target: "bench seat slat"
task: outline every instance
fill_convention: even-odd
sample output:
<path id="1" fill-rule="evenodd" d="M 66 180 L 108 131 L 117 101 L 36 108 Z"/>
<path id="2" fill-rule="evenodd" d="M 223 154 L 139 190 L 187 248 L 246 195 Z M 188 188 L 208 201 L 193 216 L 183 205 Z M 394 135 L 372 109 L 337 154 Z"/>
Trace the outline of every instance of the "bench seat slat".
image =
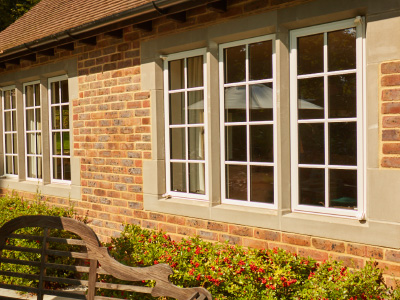
<path id="1" fill-rule="evenodd" d="M 69 251 L 55 250 L 45 250 L 45 253 L 48 255 L 60 256 L 76 258 L 85 259 L 89 259 L 89 257 L 88 253 L 73 252 Z"/>
<path id="2" fill-rule="evenodd" d="M 86 246 L 86 244 L 83 240 L 73 239 L 60 238 L 54 237 L 48 237 L 47 240 L 49 242 L 61 243 L 65 244 L 72 245 Z"/>
<path id="3" fill-rule="evenodd" d="M 14 285 L 8 284 L 0 283 L 0 288 L 6 289 L 19 291 L 32 293 L 36 293 L 38 292 L 38 288 L 23 286 Z"/>
<path id="4" fill-rule="evenodd" d="M 67 284 L 74 285 L 82 285 L 86 286 L 88 285 L 88 281 L 87 280 L 83 280 L 67 278 L 59 277 L 45 276 L 44 275 L 43 280 L 49 282 L 54 282 Z"/>
<path id="5" fill-rule="evenodd" d="M 96 282 L 96 288 L 110 289 L 115 290 L 125 291 L 134 292 L 147 293 L 151 293 L 153 289 L 154 288 L 148 287 L 139 286 L 129 285 L 115 284 L 99 282 Z"/>
<path id="6" fill-rule="evenodd" d="M 31 274 L 21 273 L 6 271 L 0 271 L 0 275 L 8 276 L 13 277 L 23 278 L 33 280 L 39 280 L 39 275 Z"/>
<path id="7" fill-rule="evenodd" d="M 15 264 L 22 265 L 33 266 L 40 267 L 40 262 L 30 261 L 24 260 L 12 259 L 4 258 L 0 258 L 0 263 L 4 263 Z"/>

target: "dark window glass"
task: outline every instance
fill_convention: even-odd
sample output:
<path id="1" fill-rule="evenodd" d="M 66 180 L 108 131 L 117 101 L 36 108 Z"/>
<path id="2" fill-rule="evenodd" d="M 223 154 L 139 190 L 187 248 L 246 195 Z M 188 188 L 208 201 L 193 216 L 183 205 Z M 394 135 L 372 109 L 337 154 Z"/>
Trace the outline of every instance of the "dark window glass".
<path id="1" fill-rule="evenodd" d="M 192 57 L 187 59 L 187 70 L 188 84 L 188 88 L 199 87 L 203 86 L 203 56 L 198 56 L 196 57 Z"/>
<path id="2" fill-rule="evenodd" d="M 352 170 L 330 169 L 329 172 L 329 195 L 330 207 L 349 209 L 353 209 L 357 207 L 357 170 Z"/>
<path id="3" fill-rule="evenodd" d="M 247 200 L 247 166 L 237 165 L 226 165 L 226 198 L 230 199 L 239 200 Z"/>
<path id="4" fill-rule="evenodd" d="M 189 143 L 188 147 L 189 153 L 189 159 L 192 160 L 204 160 L 205 156 L 204 155 L 204 128 L 202 127 L 188 127 Z"/>
<path id="5" fill-rule="evenodd" d="M 328 71 L 334 71 L 352 69 L 356 69 L 356 29 L 354 28 L 345 29 L 331 32 L 328 33 Z"/>
<path id="6" fill-rule="evenodd" d="M 246 126 L 226 126 L 225 129 L 225 135 L 226 161 L 247 161 L 247 141 Z"/>
<path id="7" fill-rule="evenodd" d="M 305 205 L 320 206 L 325 206 L 325 169 L 307 168 L 299 168 L 299 204 Z"/>
<path id="8" fill-rule="evenodd" d="M 204 123 L 204 93 L 201 89 L 200 91 L 191 91 L 187 93 L 188 95 L 188 123 L 191 124 L 199 124 Z"/>
<path id="9" fill-rule="evenodd" d="M 329 118 L 348 118 L 357 116 L 356 103 L 356 74 L 348 74 L 342 75 L 332 76 L 328 77 L 329 107 Z"/>
<path id="10" fill-rule="evenodd" d="M 318 123 L 310 123 L 306 124 L 298 124 L 299 138 L 298 142 L 299 156 L 299 164 L 325 164 L 325 155 L 324 148 L 325 150 L 324 137 L 324 124 Z"/>
<path id="11" fill-rule="evenodd" d="M 356 122 L 348 122 L 344 123 L 329 123 L 329 164 L 334 165 L 348 165 L 357 166 L 357 135 Z"/>
<path id="12" fill-rule="evenodd" d="M 186 149 L 185 145 L 186 143 L 185 128 L 171 128 L 170 131 L 170 151 L 171 159 L 186 159 Z"/>
<path id="13" fill-rule="evenodd" d="M 273 125 L 250 125 L 250 147 L 251 161 L 256 162 L 273 162 Z"/>
<path id="14" fill-rule="evenodd" d="M 185 60 L 181 59 L 180 60 L 170 61 L 169 64 L 169 90 L 183 89 L 184 87 L 184 61 Z"/>
<path id="15" fill-rule="evenodd" d="M 273 92 L 272 83 L 267 83 L 265 84 L 260 84 L 250 85 L 250 92 L 249 97 L 250 105 L 249 103 L 250 113 L 250 121 L 269 121 L 273 120 Z"/>
<path id="16" fill-rule="evenodd" d="M 246 122 L 246 86 L 236 86 L 232 87 L 225 88 L 225 122 Z"/>
<path id="17" fill-rule="evenodd" d="M 265 41 L 252 44 L 249 44 L 248 48 L 249 50 L 249 75 L 250 80 L 255 80 L 268 79 L 272 78 L 272 42 L 271 40 Z"/>
<path id="18" fill-rule="evenodd" d="M 171 190 L 173 191 L 182 192 L 186 192 L 186 164 L 184 163 L 171 163 Z"/>
<path id="19" fill-rule="evenodd" d="M 251 181 L 251 191 L 250 189 L 251 197 L 251 202 L 272 203 L 274 202 L 274 176 L 273 167 L 265 166 L 250 166 L 251 175 L 250 173 Z"/>
<path id="20" fill-rule="evenodd" d="M 298 119 L 320 119 L 324 118 L 324 81 L 323 77 L 319 77 L 315 78 L 299 79 L 298 82 Z"/>
<path id="21" fill-rule="evenodd" d="M 300 37 L 298 39 L 298 75 L 317 73 L 323 72 L 323 52 L 324 38 L 324 34 L 318 34 L 314 35 Z"/>
<path id="22" fill-rule="evenodd" d="M 171 125 L 178 124 L 185 124 L 185 106 L 184 93 L 173 93 L 175 94 L 170 94 L 170 114 L 169 112 L 170 118 L 170 123 Z"/>
<path id="23" fill-rule="evenodd" d="M 246 77 L 246 70 L 245 66 L 246 56 L 246 45 L 242 45 L 225 49 L 224 50 L 225 83 L 232 83 L 245 81 Z"/>
<path id="24" fill-rule="evenodd" d="M 189 163 L 189 191 L 190 193 L 201 194 L 205 195 L 205 165 L 201 163 Z"/>

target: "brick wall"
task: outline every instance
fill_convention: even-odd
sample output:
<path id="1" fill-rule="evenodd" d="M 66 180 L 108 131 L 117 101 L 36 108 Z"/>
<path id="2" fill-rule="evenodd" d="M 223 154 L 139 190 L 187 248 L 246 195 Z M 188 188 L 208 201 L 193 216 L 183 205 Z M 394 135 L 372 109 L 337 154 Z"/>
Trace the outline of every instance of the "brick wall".
<path id="1" fill-rule="evenodd" d="M 123 38 L 119 39 L 100 34 L 96 46 L 84 46 L 75 42 L 75 51 L 56 50 L 55 57 L 38 56 L 37 62 L 24 61 L 21 66 L 9 66 L 4 72 L 10 72 L 75 56 L 78 60 L 78 68 L 79 98 L 73 101 L 73 115 L 74 155 L 81 160 L 81 199 L 70 199 L 42 196 L 43 200 L 61 206 L 67 206 L 73 203 L 78 213 L 84 215 L 88 212 L 92 227 L 102 240 L 109 240 L 111 236 L 118 235 L 124 223 L 136 224 L 146 228 L 162 229 L 178 240 L 185 236 L 199 235 L 203 239 L 214 241 L 223 241 L 248 247 L 263 248 L 280 247 L 292 252 L 322 260 L 331 257 L 342 260 L 348 265 L 363 266 L 369 257 L 376 259 L 382 267 L 389 267 L 385 272 L 400 277 L 400 250 L 372 246 L 275 231 L 166 214 L 162 214 L 143 210 L 143 188 L 142 166 L 143 160 L 151 158 L 151 143 L 150 92 L 141 90 L 140 49 L 140 41 L 162 34 L 183 31 L 248 14 L 256 13 L 295 4 L 294 1 L 260 1 L 230 0 L 227 13 L 219 14 L 200 7 L 187 12 L 187 22 L 179 23 L 163 18 L 154 21 L 154 29 L 150 33 L 134 30 L 131 26 L 124 29 Z M 400 85 L 400 62 L 390 62 L 381 65 L 382 143 L 382 167 L 398 167 L 400 163 Z M 33 199 L 35 195 L 28 193 L 20 193 L 26 199 Z"/>
<path id="2" fill-rule="evenodd" d="M 387 168 L 400 168 L 400 61 L 392 61 L 383 63 L 380 65 L 380 82 L 381 86 L 380 97 L 381 117 L 382 151 L 381 166 Z"/>

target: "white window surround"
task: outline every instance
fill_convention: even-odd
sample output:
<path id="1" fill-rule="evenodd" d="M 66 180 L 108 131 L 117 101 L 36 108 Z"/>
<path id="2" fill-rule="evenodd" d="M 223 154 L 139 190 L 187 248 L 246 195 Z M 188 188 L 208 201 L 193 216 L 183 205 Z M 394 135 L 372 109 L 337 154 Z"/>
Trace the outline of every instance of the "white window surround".
<path id="1" fill-rule="evenodd" d="M 53 132 L 69 132 L 71 136 L 71 128 L 67 129 L 60 129 L 53 131 L 52 126 L 52 116 L 51 109 L 56 106 L 60 107 L 60 119 L 62 119 L 62 112 L 60 104 L 52 104 L 51 87 L 51 83 L 65 80 L 69 80 L 67 75 L 60 75 L 62 76 L 53 77 L 48 79 L 48 91 L 49 113 L 49 129 L 50 151 L 50 163 L 51 181 L 52 183 L 63 184 L 67 185 L 71 184 L 71 180 L 66 180 L 54 179 L 53 158 L 57 157 L 62 159 L 65 158 L 71 159 L 71 155 L 64 155 L 62 152 L 60 155 L 56 155 L 53 153 L 54 149 L 53 144 Z M 64 104 L 69 106 L 69 102 Z M 59 137 L 62 139 L 62 136 Z M 61 102 L 61 95 L 60 100 Z M 71 138 L 70 141 L 71 143 Z"/>
<path id="2" fill-rule="evenodd" d="M 220 144 L 221 164 L 220 168 L 221 176 L 221 203 L 226 204 L 273 209 L 278 209 L 277 180 L 278 182 L 277 169 L 278 152 L 277 143 L 277 129 L 276 122 L 277 118 L 276 101 L 276 64 L 275 41 L 275 35 L 271 34 L 252 38 L 225 43 L 219 45 L 219 81 L 220 123 Z M 246 126 L 247 152 L 247 161 L 239 162 L 226 161 L 225 152 L 225 132 L 226 124 L 233 125 L 238 122 L 225 122 L 225 87 L 231 87 L 234 86 L 246 86 L 246 121 L 239 124 Z M 249 116 L 249 86 L 252 84 L 261 84 L 264 83 L 272 83 L 273 94 L 272 103 L 272 120 L 268 121 L 250 121 Z M 260 124 L 273 126 L 273 162 L 267 163 L 251 162 L 250 157 L 250 125 L 256 125 Z M 272 78 L 263 80 L 250 80 L 249 75 L 249 45 L 254 43 L 272 41 Z M 273 176 L 274 184 L 273 197 L 274 203 L 250 202 L 251 187 L 250 166 L 269 166 L 273 167 Z M 246 77 L 245 81 L 234 83 L 224 83 L 224 50 L 228 48 L 242 45 L 246 47 Z M 227 163 L 230 165 L 241 165 L 247 167 L 247 201 L 239 200 L 227 199 L 226 194 L 226 167 Z"/>
<path id="3" fill-rule="evenodd" d="M 165 139 L 165 152 L 166 174 L 165 178 L 166 182 L 166 194 L 163 196 L 185 199 L 196 200 L 200 200 L 204 201 L 209 199 L 208 172 L 209 172 L 208 133 L 208 125 L 207 112 L 208 108 L 207 83 L 207 66 L 206 49 L 204 48 L 171 54 L 167 56 L 163 56 L 164 64 L 163 79 L 164 77 L 164 103 Z M 183 92 L 185 96 L 185 110 L 186 120 L 185 124 L 179 125 L 179 128 L 185 128 L 186 133 L 190 127 L 199 127 L 199 124 L 189 124 L 187 120 L 188 116 L 187 112 L 188 100 L 187 94 L 191 91 L 203 91 L 204 99 L 204 121 L 202 127 L 204 127 L 204 160 L 196 160 L 192 162 L 205 163 L 205 173 L 204 180 L 205 194 L 198 194 L 187 192 L 179 192 L 171 190 L 171 162 L 181 162 L 186 164 L 187 166 L 191 161 L 188 156 L 188 140 L 186 140 L 186 159 L 180 160 L 174 160 L 170 158 L 170 129 L 175 127 L 170 124 L 169 98 L 171 93 L 169 89 L 169 62 L 182 59 L 185 61 L 184 70 L 184 89 L 175 90 L 172 92 Z M 186 63 L 187 59 L 196 56 L 203 56 L 203 87 L 187 88 L 187 67 Z M 186 167 L 186 185 L 188 188 L 189 182 L 189 173 Z M 188 137 L 187 132 L 185 137 Z"/>
<path id="4" fill-rule="evenodd" d="M 15 85 L 10 85 L 12 86 L 7 86 L 2 88 L 1 91 L 2 95 L 1 99 L 2 103 L 2 109 L 3 117 L 2 115 L 3 121 L 3 143 L 4 165 L 4 176 L 10 178 L 17 178 L 18 176 L 19 175 L 11 174 L 7 174 L 6 168 L 7 164 L 6 159 L 7 161 L 7 156 L 17 157 L 18 156 L 18 144 L 16 151 L 17 153 L 9 154 L 6 151 L 6 133 L 9 133 L 13 135 L 18 133 L 17 132 L 16 130 L 6 131 L 6 124 L 5 126 L 6 119 L 4 116 L 6 112 L 15 112 L 15 118 L 16 116 L 16 107 L 14 108 L 6 109 L 4 105 L 5 102 L 4 95 L 5 92 L 14 90 L 15 92 Z M 11 123 L 15 122 L 16 125 L 18 120 L 14 120 L 12 113 L 10 115 L 11 119 Z M 13 161 L 13 168 L 15 168 L 14 163 Z M 17 139 L 17 145 L 18 143 L 18 137 Z"/>
<path id="5" fill-rule="evenodd" d="M 364 23 L 362 18 L 357 18 L 330 23 L 294 30 L 290 32 L 290 82 L 291 154 L 291 186 L 292 210 L 295 212 L 303 212 L 364 219 L 366 206 L 365 203 L 365 159 L 364 155 L 365 149 L 365 109 L 365 95 L 364 91 L 365 87 L 365 70 Z M 324 133 L 325 147 L 325 163 L 319 166 L 312 165 L 313 168 L 322 168 L 325 172 L 325 207 L 306 205 L 299 204 L 299 168 L 298 135 L 298 126 L 301 122 L 298 118 L 298 90 L 297 83 L 299 78 L 311 78 L 317 76 L 324 77 L 324 101 L 325 113 L 324 118 L 317 121 L 325 125 Z M 328 153 L 328 145 L 327 132 L 328 128 L 327 124 L 332 121 L 327 114 L 327 81 L 328 75 L 336 75 L 349 74 L 356 74 L 356 117 L 351 119 L 335 120 L 344 122 L 348 121 L 357 122 L 356 128 L 357 132 L 357 165 L 353 167 L 329 165 L 327 161 Z M 334 71 L 328 71 L 327 64 L 327 32 L 344 29 L 348 28 L 356 28 L 356 70 Z M 336 167 L 343 170 L 348 169 L 352 169 L 357 170 L 357 209 L 351 210 L 328 207 L 329 197 L 328 169 Z M 297 75 L 297 39 L 300 37 L 324 33 L 324 72 L 307 75 Z"/>
<path id="6" fill-rule="evenodd" d="M 33 87 L 37 84 L 39 84 L 39 94 L 41 87 L 40 79 L 35 81 L 27 82 L 23 84 L 23 96 L 24 118 L 24 130 L 25 150 L 24 154 L 25 158 L 25 172 L 26 180 L 30 181 L 43 182 L 43 141 L 42 128 L 33 130 L 27 131 L 27 116 L 26 111 L 27 113 L 26 102 L 27 101 L 26 94 L 26 87 L 32 85 Z M 38 158 L 40 158 L 41 164 L 41 178 L 34 178 L 28 176 L 28 157 L 35 158 L 35 163 L 36 175 L 38 175 Z M 28 154 L 27 147 L 28 147 L 27 138 L 28 133 L 35 134 L 35 154 Z M 36 127 L 36 110 L 40 109 L 41 125 L 43 124 L 42 115 L 42 94 L 39 95 L 40 102 L 40 106 L 36 106 L 35 102 L 35 98 L 36 94 L 34 89 L 33 107 L 28 108 L 34 111 L 34 115 L 35 125 Z M 37 134 L 41 134 L 41 142 L 40 147 L 42 153 L 38 154 L 37 141 Z"/>

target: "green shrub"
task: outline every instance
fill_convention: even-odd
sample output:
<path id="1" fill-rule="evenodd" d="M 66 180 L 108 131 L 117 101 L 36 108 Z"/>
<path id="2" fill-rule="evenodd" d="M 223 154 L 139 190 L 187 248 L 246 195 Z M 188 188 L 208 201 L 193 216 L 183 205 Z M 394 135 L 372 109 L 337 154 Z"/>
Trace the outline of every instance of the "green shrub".
<path id="1" fill-rule="evenodd" d="M 133 225 L 127 225 L 121 237 L 113 239 L 112 244 L 107 245 L 111 254 L 121 263 L 131 266 L 148 266 L 160 263 L 167 263 L 174 269 L 174 273 L 171 277 L 171 281 L 178 286 L 185 287 L 203 286 L 210 291 L 215 299 L 335 299 L 400 299 L 395 292 L 385 286 L 381 272 L 372 261 L 366 267 L 359 270 L 349 270 L 340 263 L 335 261 L 327 261 L 320 264 L 310 258 L 304 258 L 280 249 L 265 250 L 247 249 L 226 244 L 214 244 L 203 241 L 198 238 L 189 238 L 178 243 L 171 240 L 169 236 L 161 232 L 145 230 Z M 154 299 L 149 296 L 141 294 L 120 294 L 114 291 L 102 290 L 101 295 L 133 299 Z M 100 279 L 106 282 L 121 282 L 109 276 L 104 276 Z M 143 285 L 154 286 L 154 282 L 147 282 Z"/>

